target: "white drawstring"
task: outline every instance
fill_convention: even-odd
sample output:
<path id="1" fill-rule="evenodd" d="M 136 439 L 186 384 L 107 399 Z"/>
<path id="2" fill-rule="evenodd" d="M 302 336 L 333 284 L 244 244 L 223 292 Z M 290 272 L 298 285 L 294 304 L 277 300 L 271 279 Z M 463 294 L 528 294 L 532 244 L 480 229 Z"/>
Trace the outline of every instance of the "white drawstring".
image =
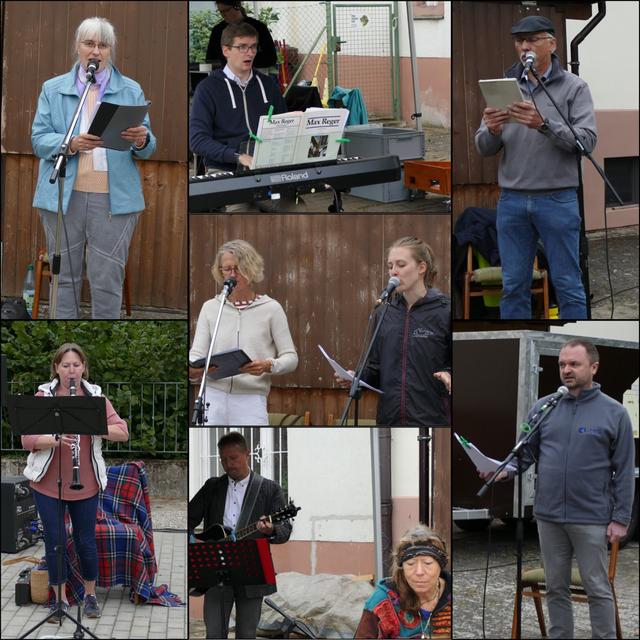
<path id="1" fill-rule="evenodd" d="M 233 109 L 237 108 L 234 95 L 233 92 L 229 79 L 225 77 L 225 81 L 227 85 L 228 89 L 231 99 Z"/>
<path id="2" fill-rule="evenodd" d="M 264 87 L 262 82 L 259 76 L 257 75 L 255 76 L 260 86 L 263 98 L 263 102 L 266 104 L 268 103 Z"/>

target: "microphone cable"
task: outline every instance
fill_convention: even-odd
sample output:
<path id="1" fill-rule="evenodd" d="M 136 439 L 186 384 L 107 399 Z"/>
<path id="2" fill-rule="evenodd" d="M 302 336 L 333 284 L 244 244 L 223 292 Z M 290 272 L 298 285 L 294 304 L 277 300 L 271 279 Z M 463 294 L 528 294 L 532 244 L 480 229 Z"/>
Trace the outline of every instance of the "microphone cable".
<path id="1" fill-rule="evenodd" d="M 609 295 L 599 301 L 605 300 L 608 297 L 611 303 L 610 321 L 614 319 L 614 296 L 609 258 L 609 246 L 608 219 L 606 203 L 605 201 L 604 212 L 604 220 L 605 240 L 604 244 L 606 271 L 609 288 Z M 546 121 L 539 110 L 527 75 L 526 82 L 528 91 L 535 109 L 542 120 Z M 581 162 L 582 154 L 578 149 L 577 157 L 579 166 Z M 586 228 L 585 230 L 585 241 L 588 247 L 588 241 L 586 237 Z M 549 130 L 552 135 L 559 138 L 553 131 Z M 545 81 L 540 76 L 540 84 Z M 580 165 L 577 169 L 581 171 Z M 595 303 L 590 302 L 591 306 Z M 606 191 L 606 183 L 605 185 L 605 193 Z M 584 181 L 583 186 L 584 189 Z"/>

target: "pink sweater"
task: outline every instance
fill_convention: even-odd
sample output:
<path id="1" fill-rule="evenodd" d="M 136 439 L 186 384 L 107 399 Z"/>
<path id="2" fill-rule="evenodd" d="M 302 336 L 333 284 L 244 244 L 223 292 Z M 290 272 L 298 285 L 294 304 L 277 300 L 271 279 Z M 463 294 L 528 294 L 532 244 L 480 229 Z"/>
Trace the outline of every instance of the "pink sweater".
<path id="1" fill-rule="evenodd" d="M 62 460 L 62 500 L 80 500 L 88 498 L 98 493 L 99 489 L 98 481 L 95 475 L 91 458 L 91 436 L 80 435 L 80 483 L 84 485 L 83 490 L 73 490 L 69 488 L 72 478 L 72 458 L 70 446 L 63 445 Z M 55 447 L 53 457 L 42 480 L 37 483 L 30 481 L 31 488 L 46 496 L 57 498 L 58 494 L 57 480 L 58 472 L 58 463 L 60 455 L 60 447 Z M 119 427 L 125 434 L 129 434 L 127 424 L 117 413 L 109 400 L 106 398 L 107 425 Z M 30 451 L 35 451 L 34 447 L 40 435 L 29 435 L 21 437 L 23 448 Z M 85 395 L 83 388 L 79 386 L 77 392 L 78 396 Z M 39 391 L 36 396 L 44 396 L 43 392 Z"/>

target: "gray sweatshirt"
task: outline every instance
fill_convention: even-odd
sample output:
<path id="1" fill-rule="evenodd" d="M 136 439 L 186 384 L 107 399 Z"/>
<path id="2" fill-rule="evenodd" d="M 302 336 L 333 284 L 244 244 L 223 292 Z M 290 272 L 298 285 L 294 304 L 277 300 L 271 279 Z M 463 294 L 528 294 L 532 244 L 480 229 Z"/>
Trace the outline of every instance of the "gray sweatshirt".
<path id="1" fill-rule="evenodd" d="M 207 380 L 207 384 L 221 391 L 237 394 L 257 394 L 267 396 L 271 386 L 272 374 L 280 375 L 294 371 L 298 363 L 298 358 L 289 329 L 287 319 L 284 311 L 278 302 L 266 295 L 263 295 L 245 309 L 239 310 L 227 300 L 223 309 L 219 329 L 213 353 L 240 347 L 253 360 L 272 359 L 272 373 L 258 376 L 243 374 L 215 381 Z M 189 356 L 189 361 L 195 361 L 207 355 L 219 308 L 221 295 L 204 303 L 198 318 L 195 334 Z"/>
<path id="2" fill-rule="evenodd" d="M 543 420 L 523 458 L 525 469 L 537 460 L 537 482 L 535 494 L 534 514 L 538 519 L 560 523 L 607 524 L 614 521 L 627 526 L 630 522 L 634 492 L 634 445 L 631 421 L 628 412 L 620 403 L 601 392 L 600 385 L 594 382 L 592 389 L 583 390 L 577 398 L 570 394 L 562 398 Z M 538 401 L 528 416 L 528 422 L 536 411 L 549 396 Z M 516 473 L 515 460 L 507 469 L 511 479 Z"/>
<path id="3" fill-rule="evenodd" d="M 499 163 L 498 182 L 501 188 L 520 190 L 556 190 L 579 186 L 575 144 L 573 136 L 542 89 L 538 85 L 532 90 L 539 112 L 548 122 L 548 132 L 544 133 L 517 123 L 506 123 L 500 135 L 493 135 L 482 122 L 475 135 L 475 142 L 478 152 L 484 156 L 496 155 L 502 148 L 503 153 Z M 594 148 L 597 140 L 596 123 L 592 98 L 587 84 L 577 76 L 564 70 L 557 56 L 553 53 L 551 74 L 546 86 L 555 101 L 576 130 L 585 149 L 591 152 Z M 518 62 L 506 71 L 506 77 L 520 78 L 523 70 L 522 62 Z M 524 89 L 525 99 L 530 99 Z"/>

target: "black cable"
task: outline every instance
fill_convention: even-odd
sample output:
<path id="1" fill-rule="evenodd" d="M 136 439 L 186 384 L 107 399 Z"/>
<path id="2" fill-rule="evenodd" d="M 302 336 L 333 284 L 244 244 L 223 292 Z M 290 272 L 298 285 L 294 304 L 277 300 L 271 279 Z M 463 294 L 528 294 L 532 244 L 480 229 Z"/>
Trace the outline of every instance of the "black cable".
<path id="1" fill-rule="evenodd" d="M 609 296 L 607 296 L 611 302 L 611 310 L 610 319 L 613 320 L 614 310 L 614 295 L 611 276 L 608 247 L 609 242 L 608 231 L 608 221 L 606 204 L 605 203 L 604 212 L 605 236 L 605 241 L 604 245 L 605 251 L 605 260 L 607 271 L 607 276 L 609 287 Z M 535 109 L 538 114 L 543 121 L 546 122 L 545 118 L 543 117 L 538 108 L 527 75 L 526 80 L 527 87 Z M 582 155 L 578 150 L 579 163 L 581 161 Z M 559 137 L 553 131 L 549 130 L 554 136 Z M 543 82 L 542 77 L 539 82 Z M 591 305 L 596 304 L 592 302 Z M 605 300 L 606 298 L 601 299 Z"/>
<path id="2" fill-rule="evenodd" d="M 630 287 L 614 292 L 614 296 L 617 296 L 623 293 L 625 293 L 629 291 L 636 290 L 640 287 L 640 285 L 635 285 L 631 287 Z M 592 306 L 600 303 L 608 299 L 608 296 L 604 297 L 592 302 Z"/>
<path id="3" fill-rule="evenodd" d="M 62 214 L 62 223 L 64 231 L 67 246 L 68 264 L 69 262 L 70 276 L 71 280 L 77 319 L 80 319 L 80 307 L 78 302 L 78 298 L 76 290 L 72 264 L 71 260 L 69 240 L 68 235 L 65 218 L 64 214 Z M 57 313 L 58 292 L 56 292 L 57 297 L 56 300 L 56 311 Z M 82 267 L 81 269 L 81 282 L 82 280 Z M 59 282 L 58 284 L 58 291 L 59 289 Z M 82 259 L 84 261 L 84 255 Z"/>
<path id="4" fill-rule="evenodd" d="M 157 533 L 159 532 L 168 533 L 188 533 L 188 529 L 165 528 L 154 528 L 153 531 Z"/>

